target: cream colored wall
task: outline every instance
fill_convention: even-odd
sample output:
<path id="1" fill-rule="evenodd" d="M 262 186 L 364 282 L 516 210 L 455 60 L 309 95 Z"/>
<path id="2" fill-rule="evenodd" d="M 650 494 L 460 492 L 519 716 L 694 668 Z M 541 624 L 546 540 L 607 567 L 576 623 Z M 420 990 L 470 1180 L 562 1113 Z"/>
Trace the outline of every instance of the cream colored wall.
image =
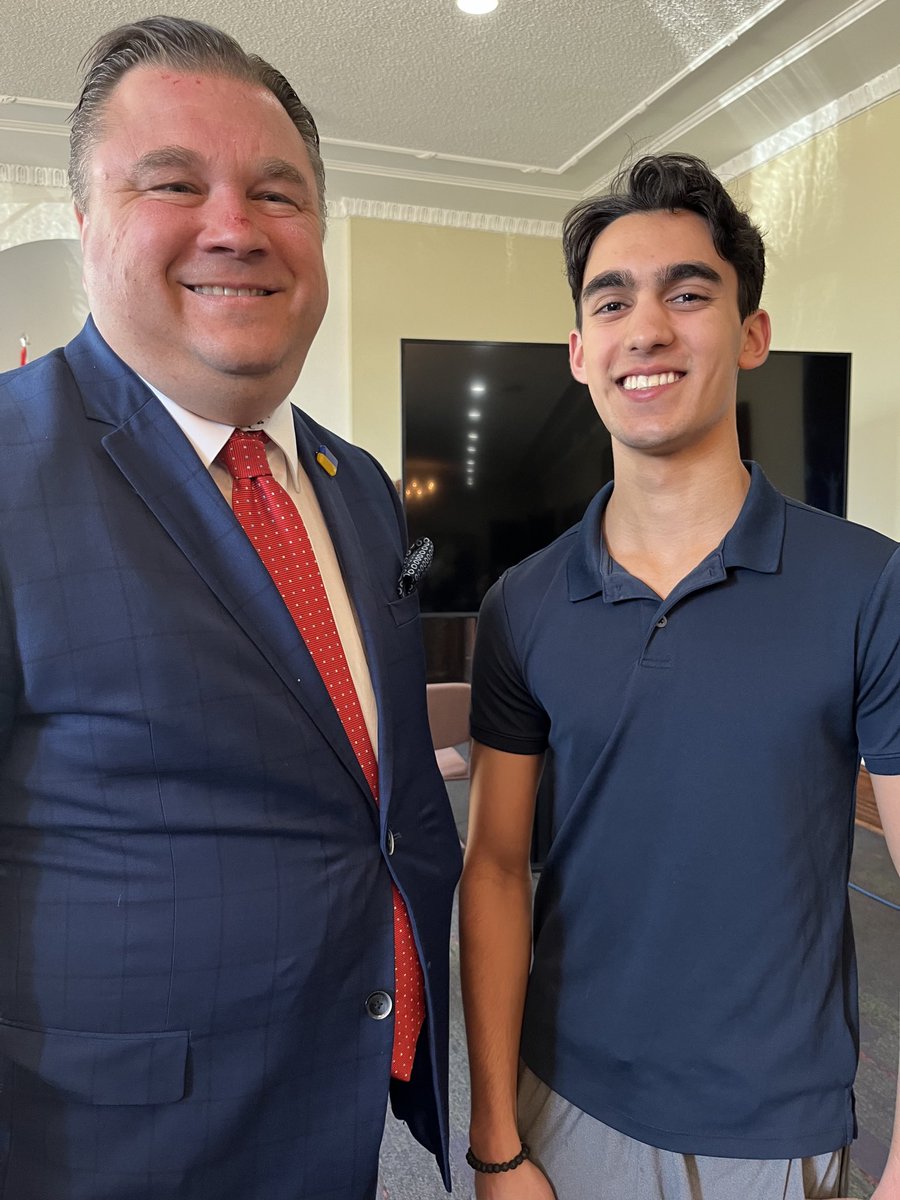
<path id="1" fill-rule="evenodd" d="M 736 180 L 733 191 L 746 203 L 766 234 L 769 267 L 763 303 L 772 315 L 775 349 L 851 351 L 852 355 L 850 459 L 848 516 L 900 539 L 900 375 L 897 348 L 900 343 L 900 233 L 898 227 L 896 149 L 900 144 L 900 96 L 895 96 Z"/>
<path id="2" fill-rule="evenodd" d="M 348 440 L 352 438 L 352 418 L 350 397 L 349 296 L 349 220 L 331 218 L 323 247 L 329 287 L 329 301 L 325 317 L 310 350 L 300 376 L 290 395 L 291 400 L 315 419 Z"/>
<path id="3" fill-rule="evenodd" d="M 565 278 L 559 240 L 434 227 L 368 219 L 350 220 L 350 322 L 353 440 L 371 451 L 395 480 L 401 473 L 400 339 L 407 338 L 552 342 L 566 342 L 572 319 L 572 305 Z"/>

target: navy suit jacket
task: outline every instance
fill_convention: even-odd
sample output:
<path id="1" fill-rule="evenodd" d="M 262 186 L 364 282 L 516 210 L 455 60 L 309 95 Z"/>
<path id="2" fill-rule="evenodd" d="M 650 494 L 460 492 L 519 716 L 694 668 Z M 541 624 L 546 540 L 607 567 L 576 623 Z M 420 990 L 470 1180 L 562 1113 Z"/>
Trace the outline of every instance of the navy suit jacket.
<path id="1" fill-rule="evenodd" d="M 0 379 L 0 1196 L 13 1200 L 365 1200 L 372 1196 L 388 1092 L 393 1022 L 368 1016 L 368 994 L 393 988 L 392 877 L 407 901 L 425 973 L 427 1014 L 411 1082 L 389 1086 L 395 1111 L 437 1156 L 447 1185 L 448 930 L 460 849 L 428 732 L 417 598 L 395 595 L 406 542 L 402 511 L 391 483 L 371 457 L 295 412 L 299 457 L 315 488 L 361 628 L 378 706 L 381 806 L 375 804 L 323 684 L 279 594 L 212 479 L 172 417 L 89 324 L 70 345 Z M 333 479 L 315 464 L 321 442 L 340 463 Z"/>

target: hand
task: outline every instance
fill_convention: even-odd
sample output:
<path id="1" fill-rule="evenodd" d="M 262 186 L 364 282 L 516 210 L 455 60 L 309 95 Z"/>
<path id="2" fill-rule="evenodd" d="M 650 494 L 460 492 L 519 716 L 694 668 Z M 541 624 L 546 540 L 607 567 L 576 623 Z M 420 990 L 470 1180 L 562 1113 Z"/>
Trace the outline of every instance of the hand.
<path id="1" fill-rule="evenodd" d="M 872 1195 L 871 1200 L 900 1200 L 900 1165 L 895 1158 L 890 1158 L 879 1183 Z"/>
<path id="2" fill-rule="evenodd" d="M 475 1200 L 556 1200 L 552 1186 L 540 1169 L 533 1163 L 527 1160 L 512 1171 L 496 1174 L 475 1173 Z"/>

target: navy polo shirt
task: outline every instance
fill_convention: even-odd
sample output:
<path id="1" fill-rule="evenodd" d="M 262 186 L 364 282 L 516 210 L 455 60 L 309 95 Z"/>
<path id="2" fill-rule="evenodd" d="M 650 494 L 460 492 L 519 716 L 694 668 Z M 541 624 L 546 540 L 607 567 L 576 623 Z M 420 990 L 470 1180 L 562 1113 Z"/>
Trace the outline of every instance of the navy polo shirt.
<path id="1" fill-rule="evenodd" d="M 847 888 L 859 754 L 874 773 L 900 774 L 900 548 L 886 537 L 782 497 L 753 463 L 751 485 L 740 515 L 722 543 L 663 600 L 609 558 L 599 531 L 611 484 L 595 496 L 580 525 L 502 576 L 483 602 L 473 672 L 473 738 L 502 751 L 531 754 L 553 748 L 555 777 L 552 840 L 535 899 L 534 950 L 523 1029 L 522 1057 L 535 1074 L 581 1110 L 639 1141 L 678 1152 L 727 1157 L 786 1158 L 829 1152 L 851 1141 L 858 1032 L 856 973 Z"/>

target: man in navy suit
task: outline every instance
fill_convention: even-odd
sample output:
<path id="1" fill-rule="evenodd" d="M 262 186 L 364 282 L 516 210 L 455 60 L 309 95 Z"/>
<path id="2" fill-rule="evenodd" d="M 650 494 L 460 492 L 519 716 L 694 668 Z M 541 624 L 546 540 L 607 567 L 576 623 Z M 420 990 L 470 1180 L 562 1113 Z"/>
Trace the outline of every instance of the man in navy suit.
<path id="1" fill-rule="evenodd" d="M 222 33 L 196 22 L 160 17 L 113 30 L 92 49 L 73 122 L 71 171 L 92 319 L 72 344 L 0 379 L 0 955 L 0 1197 L 20 1200 L 371 1200 L 387 1100 L 447 1170 L 447 939 L 460 851 L 428 734 L 417 598 L 397 588 L 407 548 L 400 502 L 379 464 L 291 407 L 288 399 L 325 310 L 324 179 L 314 121 L 283 76 Z M 263 470 L 309 535 L 365 741 L 378 757 L 373 777 L 332 696 L 330 670 L 310 654 L 288 599 L 308 584 L 270 572 L 238 518 L 226 448 L 240 429 L 264 433 Z M 395 911 L 408 914 L 405 968 L 417 978 L 425 1015 L 403 1056 L 396 1049 Z"/>

